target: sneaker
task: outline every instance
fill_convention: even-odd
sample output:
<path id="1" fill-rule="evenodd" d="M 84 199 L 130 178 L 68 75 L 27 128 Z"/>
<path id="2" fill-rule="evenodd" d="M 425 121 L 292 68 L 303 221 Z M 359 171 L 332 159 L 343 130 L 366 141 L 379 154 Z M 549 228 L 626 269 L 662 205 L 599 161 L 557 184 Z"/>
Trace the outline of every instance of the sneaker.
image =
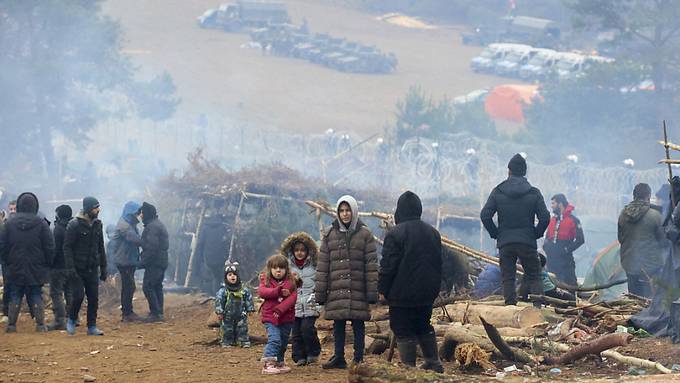
<path id="1" fill-rule="evenodd" d="M 308 364 L 308 363 L 307 359 L 303 358 L 301 358 L 295 362 L 296 366 L 304 366 Z"/>
<path id="2" fill-rule="evenodd" d="M 225 343 L 221 343 L 221 347 L 224 348 L 231 348 L 234 347 L 230 344 Z"/>
<path id="3" fill-rule="evenodd" d="M 345 360 L 339 358 L 334 355 L 335 356 L 332 356 L 330 360 L 322 365 L 323 370 L 324 369 L 345 369 L 347 368 L 347 364 Z"/>
<path id="4" fill-rule="evenodd" d="M 262 374 L 268 375 L 279 374 L 282 372 L 276 367 L 275 363 L 269 362 L 265 362 L 264 366 L 262 370 Z"/>
<path id="5" fill-rule="evenodd" d="M 146 318 L 145 317 L 144 322 L 148 323 L 163 322 L 164 320 L 163 315 L 151 314 Z"/>
<path id="6" fill-rule="evenodd" d="M 318 356 L 310 356 L 306 358 L 307 365 L 308 364 L 314 364 L 318 362 L 319 358 Z"/>
<path id="7" fill-rule="evenodd" d="M 0 317 L 0 323 L 7 323 L 9 319 L 8 316 L 3 315 L 1 316 Z"/>
<path id="8" fill-rule="evenodd" d="M 76 321 L 74 320 L 69 319 L 67 320 L 66 329 L 68 335 L 74 335 L 76 330 Z"/>
<path id="9" fill-rule="evenodd" d="M 6 333 L 15 333 L 17 332 L 16 327 L 15 325 L 8 325 L 6 328 Z"/>
<path id="10" fill-rule="evenodd" d="M 87 335 L 94 336 L 103 336 L 104 334 L 104 332 L 100 330 L 95 326 L 88 326 Z"/>
<path id="11" fill-rule="evenodd" d="M 242 342 L 240 346 L 243 348 L 249 348 L 251 347 L 251 343 L 249 342 Z"/>
<path id="12" fill-rule="evenodd" d="M 64 330 L 66 329 L 66 325 L 64 320 L 62 319 L 60 320 L 56 320 L 48 324 L 47 327 L 48 331 Z"/>
<path id="13" fill-rule="evenodd" d="M 281 373 L 287 373 L 291 371 L 291 368 L 285 365 L 285 362 L 277 362 L 275 365 L 275 366 L 280 372 Z"/>

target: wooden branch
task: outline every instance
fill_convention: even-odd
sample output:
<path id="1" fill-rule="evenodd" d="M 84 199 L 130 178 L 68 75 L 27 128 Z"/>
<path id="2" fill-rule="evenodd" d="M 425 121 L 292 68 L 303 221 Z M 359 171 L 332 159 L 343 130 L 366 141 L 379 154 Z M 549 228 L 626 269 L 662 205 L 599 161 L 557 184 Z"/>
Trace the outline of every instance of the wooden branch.
<path id="1" fill-rule="evenodd" d="M 576 306 L 576 301 L 568 301 L 542 295 L 529 294 L 528 297 L 530 301 L 534 302 L 538 302 L 546 304 L 551 304 L 555 306 L 562 307 L 572 307 Z"/>
<path id="2" fill-rule="evenodd" d="M 533 358 L 522 350 L 510 347 L 503 339 L 497 329 L 492 325 L 487 322 L 481 315 L 479 318 L 490 340 L 503 356 L 511 361 L 526 363 L 534 363 Z"/>
<path id="3" fill-rule="evenodd" d="M 207 207 L 206 201 L 204 199 L 201 210 L 195 233 L 192 237 L 191 247 L 191 251 L 190 256 L 188 262 L 187 271 L 185 279 L 184 287 L 190 287 L 193 282 L 193 271 L 197 261 L 196 256 L 198 244 L 202 231 L 203 223 Z"/>
<path id="4" fill-rule="evenodd" d="M 396 344 L 396 337 L 393 332 L 390 331 L 390 335 L 389 346 L 387 355 L 387 359 L 386 357 L 388 363 L 392 361 Z"/>
<path id="5" fill-rule="evenodd" d="M 673 142 L 666 142 L 659 140 L 661 141 L 656 141 L 660 144 L 669 149 L 680 151 L 680 145 L 672 143 Z"/>
<path id="6" fill-rule="evenodd" d="M 582 358 L 590 354 L 598 355 L 602 352 L 611 348 L 627 345 L 633 337 L 631 334 L 625 333 L 612 333 L 601 336 L 594 340 L 583 343 L 567 352 L 557 357 L 549 356 L 545 358 L 546 363 L 551 364 L 567 364 Z"/>
<path id="7" fill-rule="evenodd" d="M 242 191 L 234 222 L 232 229 L 232 234 L 228 251 L 227 258 L 229 263 L 231 263 L 233 258 L 232 255 L 235 241 L 239 227 L 240 221 L 240 217 L 244 201 L 246 197 L 246 193 Z"/>
<path id="8" fill-rule="evenodd" d="M 606 284 L 591 286 L 593 287 L 586 287 L 570 285 L 556 279 L 553 279 L 551 275 L 550 278 L 556 286 L 565 290 L 579 292 L 588 292 L 606 289 L 614 286 L 622 284 L 627 282 L 627 279 L 618 280 L 605 283 Z"/>
<path id="9" fill-rule="evenodd" d="M 600 356 L 611 358 L 618 361 L 618 362 L 633 366 L 645 368 L 655 369 L 664 374 L 670 374 L 674 372 L 672 370 L 667 368 L 660 363 L 638 358 L 630 356 L 623 355 L 616 351 L 612 350 L 606 350 L 601 353 Z"/>

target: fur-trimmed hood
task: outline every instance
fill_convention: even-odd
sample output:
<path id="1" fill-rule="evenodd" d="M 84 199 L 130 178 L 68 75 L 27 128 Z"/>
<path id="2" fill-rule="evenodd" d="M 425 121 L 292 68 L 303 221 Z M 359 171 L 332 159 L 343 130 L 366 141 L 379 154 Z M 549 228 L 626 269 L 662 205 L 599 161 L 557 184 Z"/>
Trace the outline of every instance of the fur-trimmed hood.
<path id="1" fill-rule="evenodd" d="M 288 236 L 282 243 L 279 250 L 280 254 L 284 256 L 290 260 L 294 256 L 293 251 L 293 247 L 295 243 L 300 242 L 304 243 L 308 250 L 308 257 L 311 261 L 314 266 L 316 266 L 318 255 L 318 247 L 316 243 L 312 237 L 308 234 L 304 232 L 297 232 Z"/>

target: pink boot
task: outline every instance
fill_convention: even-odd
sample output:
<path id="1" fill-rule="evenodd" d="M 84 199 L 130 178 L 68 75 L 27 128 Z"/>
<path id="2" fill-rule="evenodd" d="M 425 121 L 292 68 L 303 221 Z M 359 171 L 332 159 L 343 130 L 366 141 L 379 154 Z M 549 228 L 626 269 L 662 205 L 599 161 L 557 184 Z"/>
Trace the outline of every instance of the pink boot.
<path id="1" fill-rule="evenodd" d="M 285 365 L 285 362 L 277 362 L 275 366 L 280 372 L 281 373 L 287 373 L 291 371 L 291 368 Z"/>

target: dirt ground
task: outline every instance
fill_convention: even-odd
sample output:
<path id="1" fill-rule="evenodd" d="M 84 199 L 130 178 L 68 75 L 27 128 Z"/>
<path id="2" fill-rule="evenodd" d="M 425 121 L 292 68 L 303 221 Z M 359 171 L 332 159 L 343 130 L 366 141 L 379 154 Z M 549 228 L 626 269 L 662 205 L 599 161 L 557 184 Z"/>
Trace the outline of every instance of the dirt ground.
<path id="1" fill-rule="evenodd" d="M 6 334 L 3 327 L 0 331 L 0 382 L 80 382 L 86 374 L 95 377 L 97 382 L 163 381 L 200 382 L 270 382 L 271 378 L 260 375 L 263 345 L 257 344 L 249 349 L 234 348 L 222 349 L 216 345 L 217 331 L 206 326 L 207 318 L 212 309 L 212 301 L 205 302 L 205 297 L 171 294 L 166 294 L 166 322 L 157 324 L 121 323 L 116 299 L 110 294 L 101 303 L 99 325 L 106 334 L 102 337 L 87 337 L 84 328 L 80 326 L 76 335 L 70 338 L 64 331 L 41 334 L 34 332 L 34 323 L 28 314 L 21 314 L 17 334 Z M 563 371 L 557 376 L 548 373 L 549 366 L 542 366 L 537 376 L 524 373 L 507 374 L 506 381 L 592 380 L 618 378 L 627 380 L 678 379 L 680 375 L 650 378 L 651 371 L 644 377 L 627 376 L 628 366 L 602 362 L 593 356 L 573 365 L 559 367 Z M 680 360 L 680 348 L 671 344 L 668 340 L 648 339 L 637 341 L 619 351 L 657 360 L 669 367 Z M 291 373 L 276 378 L 281 382 L 347 382 L 347 371 L 325 371 L 318 365 L 302 367 L 294 367 Z M 453 363 L 445 363 L 446 373 L 460 376 L 462 381 L 495 380 L 495 377 L 474 373 L 461 373 Z M 256 315 L 250 321 L 250 335 L 264 336 L 265 332 Z M 145 301 L 141 294 L 135 298 L 135 310 L 139 313 L 146 313 Z M 366 357 L 368 365 L 385 364 L 384 356 L 371 356 Z M 322 360 L 327 360 L 332 354 L 331 343 L 323 345 Z M 351 356 L 351 345 L 347 345 L 347 355 Z M 512 363 L 503 363 L 498 367 L 507 367 Z M 288 352 L 287 361 L 292 363 Z"/>
<path id="2" fill-rule="evenodd" d="M 482 48 L 462 45 L 458 29 L 448 26 L 426 30 L 407 28 L 377 20 L 375 16 L 341 6 L 342 1 L 311 0 L 286 0 L 293 23 L 300 24 L 305 17 L 312 32 L 321 32 L 376 46 L 386 52 L 394 52 L 400 62 L 396 73 L 387 75 L 346 74 L 301 60 L 261 55 L 260 50 L 239 48 L 250 39 L 247 35 L 198 28 L 196 18 L 209 8 L 214 8 L 221 2 L 213 0 L 148 0 L 143 2 L 132 0 L 110 0 L 104 4 L 104 12 L 120 22 L 124 36 L 123 51 L 131 56 L 146 77 L 166 70 L 173 76 L 182 100 L 177 115 L 196 119 L 199 113 L 206 113 L 208 117 L 220 114 L 245 125 L 307 133 L 321 133 L 329 128 L 353 131 L 362 135 L 382 131 L 386 123 L 393 121 L 396 101 L 404 96 L 411 85 L 418 85 L 438 99 L 444 95 L 454 97 L 481 88 L 509 82 L 505 79 L 473 73 L 469 68 L 469 62 Z"/>

